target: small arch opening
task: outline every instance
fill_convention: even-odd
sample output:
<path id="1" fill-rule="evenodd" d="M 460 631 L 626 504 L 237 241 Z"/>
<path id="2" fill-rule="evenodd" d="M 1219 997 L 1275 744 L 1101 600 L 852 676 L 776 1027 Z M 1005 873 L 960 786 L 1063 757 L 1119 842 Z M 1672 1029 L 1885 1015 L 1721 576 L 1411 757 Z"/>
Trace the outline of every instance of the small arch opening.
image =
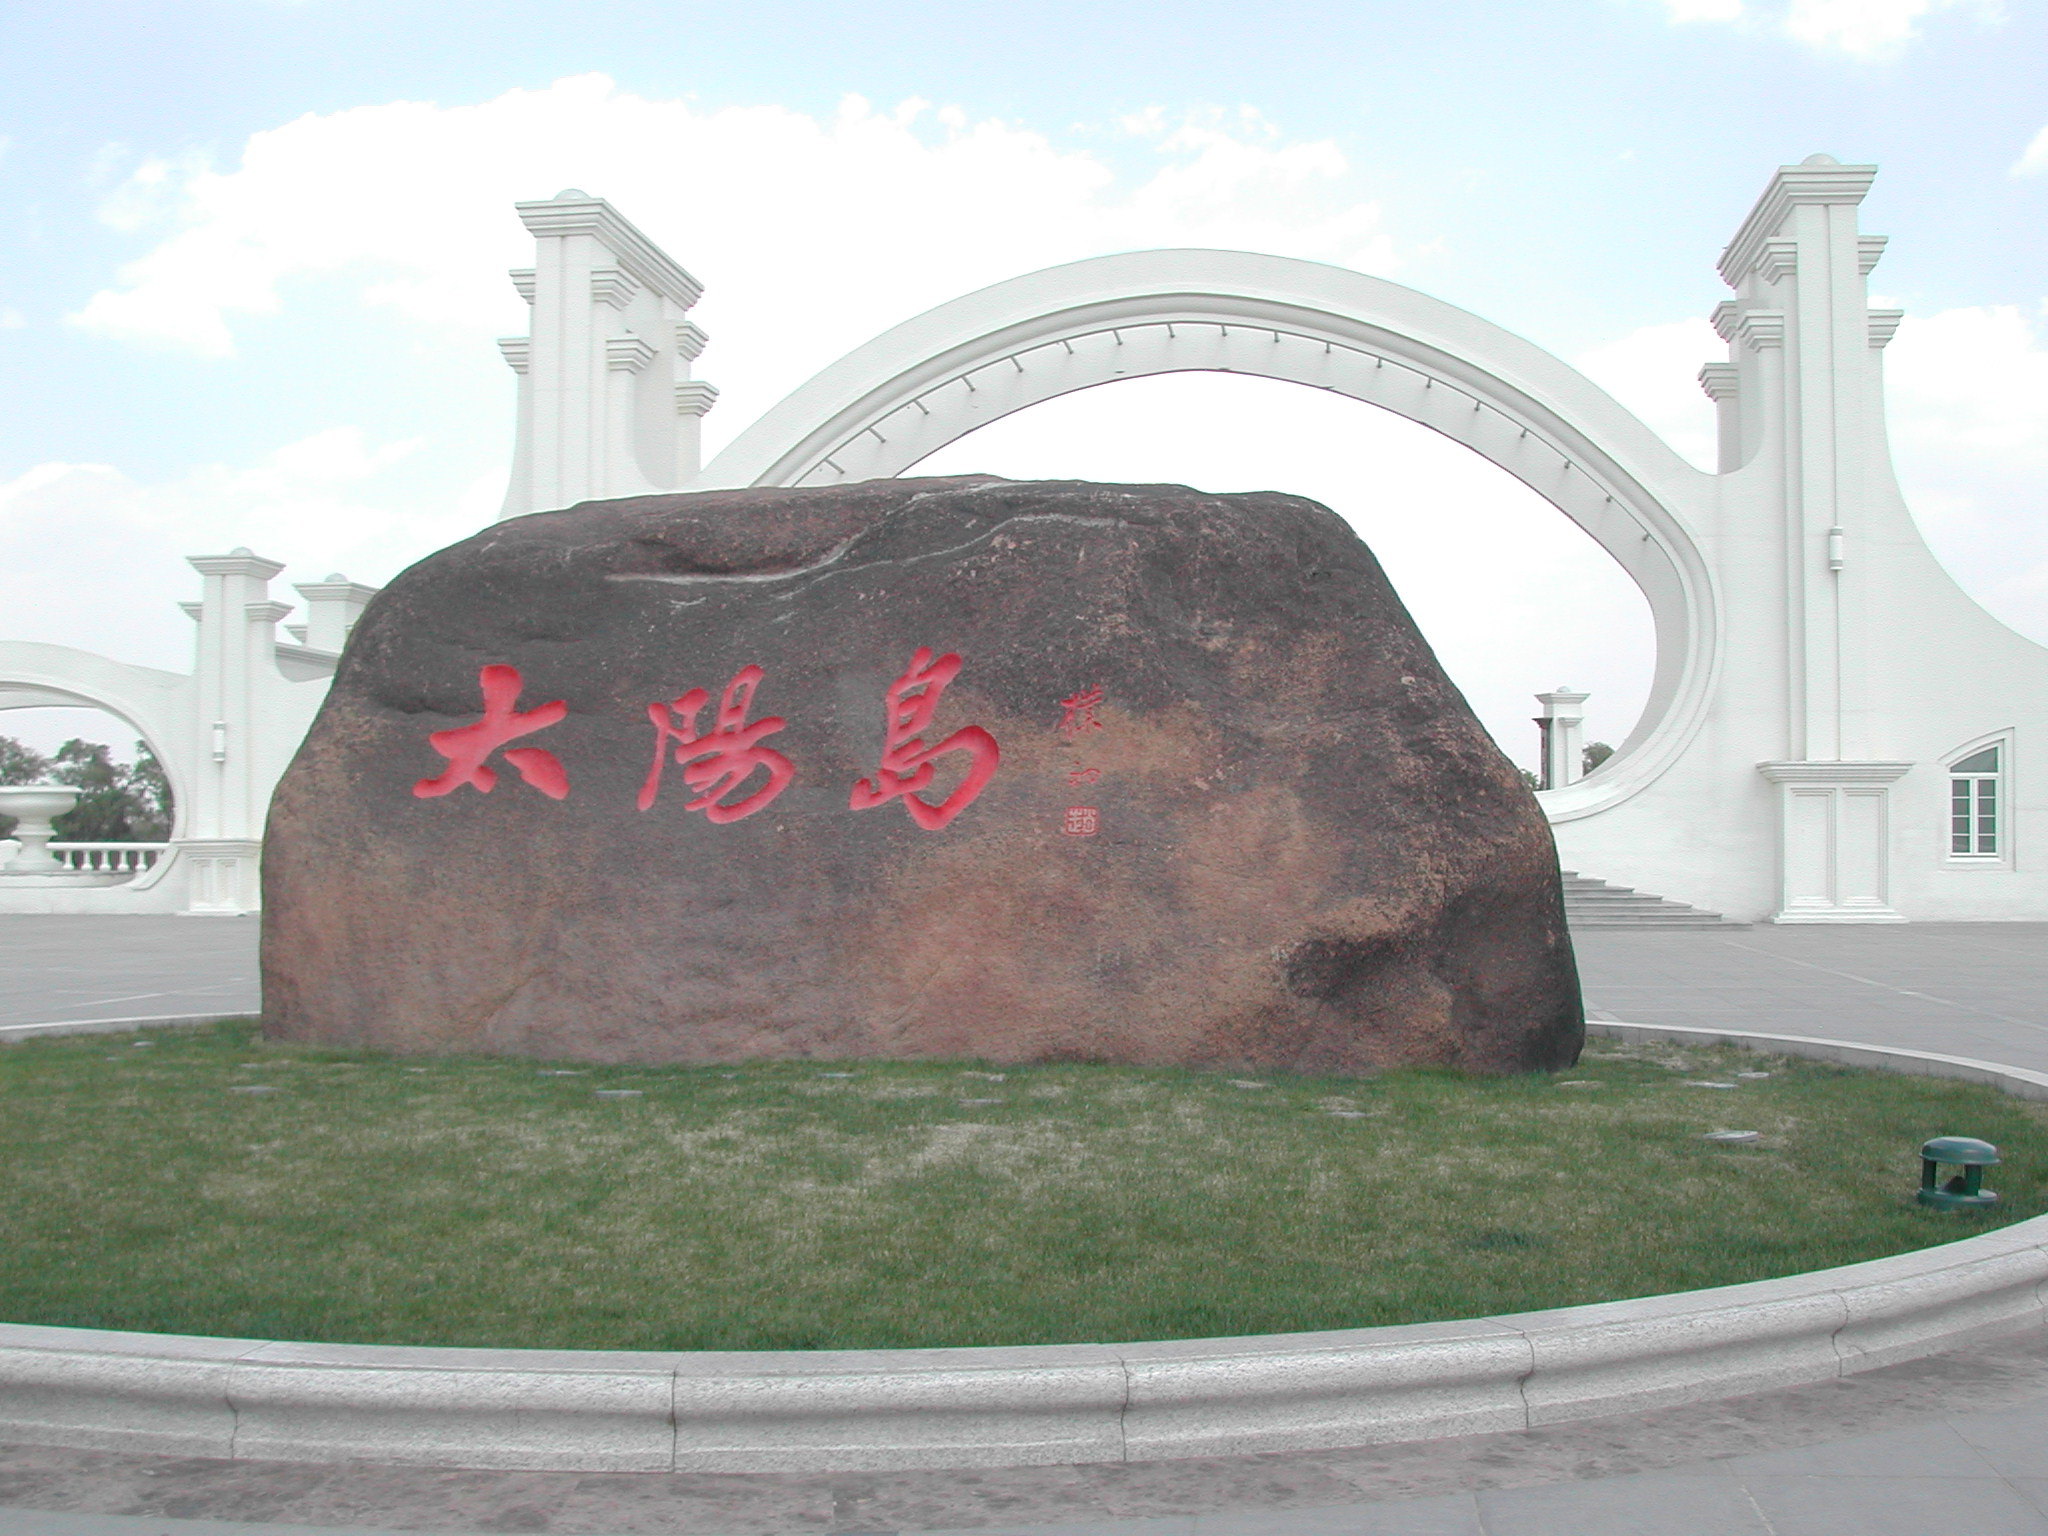
<path id="1" fill-rule="evenodd" d="M 10 706 L 0 702 L 0 785 L 57 783 L 81 790 L 73 809 L 56 819 L 53 849 L 77 867 L 139 872 L 154 862 L 154 856 L 131 856 L 122 848 L 101 845 L 158 845 L 170 841 L 175 820 L 175 797 L 164 764 L 138 728 L 123 717 L 101 709 L 82 707 Z M 11 839 L 15 819 L 0 813 L 0 840 Z M 0 864 L 11 850 L 0 850 Z"/>
<path id="2" fill-rule="evenodd" d="M 1342 515 L 1373 551 L 1444 666 L 1509 759 L 1533 777 L 1541 768 L 1536 694 L 1567 686 L 1585 693 L 1585 756 L 1599 759 L 1630 736 L 1646 704 L 1657 659 L 1653 619 L 1641 590 L 1601 546 L 1544 498 L 1476 452 L 1393 412 L 1299 384 L 1234 374 L 1188 371 L 1115 381 L 1040 402 L 977 429 L 923 459 L 914 473 L 1186 483 L 1211 492 L 1273 490 L 1310 497 Z"/>

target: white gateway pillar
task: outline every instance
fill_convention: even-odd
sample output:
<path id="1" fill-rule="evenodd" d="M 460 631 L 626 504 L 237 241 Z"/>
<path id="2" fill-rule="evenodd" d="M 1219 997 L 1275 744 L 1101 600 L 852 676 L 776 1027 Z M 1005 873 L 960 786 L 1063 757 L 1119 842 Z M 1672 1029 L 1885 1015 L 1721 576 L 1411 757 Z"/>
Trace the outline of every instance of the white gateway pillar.
<path id="1" fill-rule="evenodd" d="M 266 725 L 267 684 L 276 676 L 276 626 L 292 606 L 269 598 L 269 583 L 284 567 L 240 547 L 225 556 L 191 557 L 189 562 L 204 578 L 202 600 L 181 605 L 197 622 L 194 672 L 197 708 L 192 727 L 198 738 L 189 746 L 192 798 L 175 851 L 188 876 L 188 912 L 197 915 L 239 915 L 260 907 L 259 862 L 263 825 L 274 777 L 264 759 L 260 737 Z"/>
<path id="2" fill-rule="evenodd" d="M 332 573 L 323 582 L 295 584 L 305 603 L 308 622 L 302 627 L 287 626 L 305 646 L 313 650 L 339 654 L 361 613 L 380 589 L 351 581 L 342 573 Z"/>
<path id="3" fill-rule="evenodd" d="M 584 500 L 654 493 L 679 487 L 698 473 L 699 420 L 715 400 L 716 389 L 689 376 L 692 362 L 704 346 L 704 333 L 684 317 L 703 291 L 700 283 L 604 201 L 571 188 L 550 200 L 516 204 L 519 216 L 536 238 L 536 266 L 511 273 L 516 288 L 532 307 L 531 335 L 501 340 L 500 349 L 519 378 L 517 443 L 503 517 L 565 507 Z"/>
<path id="4" fill-rule="evenodd" d="M 1758 486 L 1747 526 L 1736 530 L 1778 568 L 1777 633 L 1751 632 L 1733 638 L 1778 655 L 1775 712 L 1784 724 L 1780 755 L 1756 765 L 1778 794 L 1779 922 L 1900 921 L 1890 904 L 1890 786 L 1913 765 L 1874 758 L 1871 560 L 1863 556 L 1914 534 L 1894 527 L 1897 501 L 1884 427 L 1879 351 L 1897 327 L 1897 312 L 1869 309 L 1865 282 L 1886 241 L 1859 233 L 1857 210 L 1877 171 L 1874 165 L 1844 165 L 1817 154 L 1778 171 L 1722 256 L 1718 270 L 1737 295 L 1713 316 L 1731 358 L 1702 370 L 1701 381 L 1720 409 L 1722 474 L 1747 476 Z"/>

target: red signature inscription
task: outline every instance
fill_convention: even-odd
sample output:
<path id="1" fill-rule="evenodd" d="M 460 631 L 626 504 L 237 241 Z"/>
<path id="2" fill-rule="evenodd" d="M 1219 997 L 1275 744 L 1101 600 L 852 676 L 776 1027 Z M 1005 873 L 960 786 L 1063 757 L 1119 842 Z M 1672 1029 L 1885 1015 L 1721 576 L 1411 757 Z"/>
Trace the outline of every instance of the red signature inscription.
<path id="1" fill-rule="evenodd" d="M 1105 700 L 1104 690 L 1097 684 L 1060 701 L 1064 714 L 1059 730 L 1071 739 L 1091 731 L 1104 729 L 1102 723 L 1096 716 L 1096 710 Z"/>

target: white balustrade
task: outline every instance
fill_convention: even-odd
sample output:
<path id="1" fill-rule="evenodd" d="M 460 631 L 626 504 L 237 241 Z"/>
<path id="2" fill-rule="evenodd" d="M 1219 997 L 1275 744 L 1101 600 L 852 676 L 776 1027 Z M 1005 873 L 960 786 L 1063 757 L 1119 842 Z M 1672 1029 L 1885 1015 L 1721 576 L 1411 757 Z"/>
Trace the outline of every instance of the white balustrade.
<path id="1" fill-rule="evenodd" d="M 47 850 L 67 869 L 78 872 L 139 874 L 153 867 L 170 846 L 168 842 L 51 842 Z"/>

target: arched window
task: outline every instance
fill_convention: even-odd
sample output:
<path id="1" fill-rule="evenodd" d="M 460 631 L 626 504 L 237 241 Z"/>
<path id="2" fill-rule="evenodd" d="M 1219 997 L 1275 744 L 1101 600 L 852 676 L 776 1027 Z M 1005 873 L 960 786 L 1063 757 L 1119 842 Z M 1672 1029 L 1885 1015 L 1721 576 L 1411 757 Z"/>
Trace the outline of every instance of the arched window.
<path id="1" fill-rule="evenodd" d="M 2006 851 L 2004 819 L 2005 744 L 1995 742 L 1949 764 L 1950 783 L 1949 852 L 1951 859 L 1986 860 L 2002 859 Z"/>

